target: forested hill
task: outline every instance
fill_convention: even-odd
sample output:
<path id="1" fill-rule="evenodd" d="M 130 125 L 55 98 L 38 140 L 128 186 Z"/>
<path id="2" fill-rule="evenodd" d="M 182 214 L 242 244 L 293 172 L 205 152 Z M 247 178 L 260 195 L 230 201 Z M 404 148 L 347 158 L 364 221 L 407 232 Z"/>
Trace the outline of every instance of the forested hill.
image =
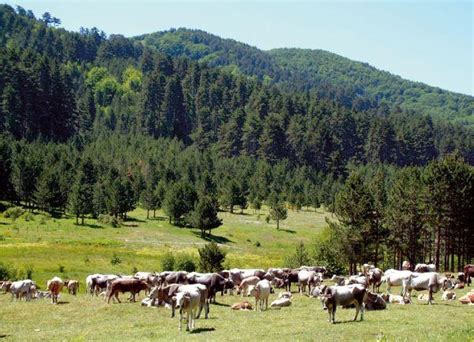
<path id="1" fill-rule="evenodd" d="M 418 82 L 409 81 L 385 71 L 381 71 L 365 63 L 356 62 L 338 55 L 323 50 L 279 49 L 264 51 L 230 39 L 224 39 L 200 30 L 181 29 L 143 35 L 134 38 L 147 46 L 173 56 L 186 56 L 213 66 L 224 66 L 229 69 L 282 85 L 284 89 L 313 90 L 323 98 L 334 100 L 340 104 L 360 110 L 376 107 L 383 102 L 393 108 L 398 106 L 405 110 L 411 110 L 417 113 L 428 114 L 434 117 L 457 121 L 469 125 L 474 124 L 474 97 L 450 92 Z"/>

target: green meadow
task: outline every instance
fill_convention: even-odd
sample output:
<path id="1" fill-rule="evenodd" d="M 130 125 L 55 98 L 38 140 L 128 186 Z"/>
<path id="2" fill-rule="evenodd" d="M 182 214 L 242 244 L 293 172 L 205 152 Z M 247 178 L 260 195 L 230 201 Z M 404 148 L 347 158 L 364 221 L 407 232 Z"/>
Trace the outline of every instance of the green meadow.
<path id="1" fill-rule="evenodd" d="M 129 274 L 135 269 L 146 271 L 161 271 L 161 258 L 167 253 L 184 253 L 197 255 L 197 248 L 206 243 L 197 230 L 171 226 L 160 211 L 156 218 L 147 220 L 145 211 L 138 209 L 130 214 L 131 219 L 119 228 L 105 226 L 92 219 L 86 219 L 86 226 L 76 226 L 74 218 L 42 219 L 39 214 L 29 221 L 20 218 L 15 222 L 0 216 L 0 262 L 14 268 L 21 274 L 29 269 L 33 272 L 32 277 L 43 288 L 47 279 L 55 276 L 81 280 L 81 289 L 77 297 L 62 293 L 59 305 L 51 305 L 48 299 L 29 302 L 12 302 L 9 294 L 0 294 L 0 338 L 18 341 L 46 340 L 50 341 L 169 340 L 187 339 L 213 341 L 242 340 L 352 341 L 356 340 L 381 341 L 403 340 L 408 341 L 474 341 L 474 306 L 466 306 L 455 302 L 441 302 L 439 293 L 435 295 L 436 303 L 432 306 L 414 299 L 415 304 L 403 306 L 390 305 L 386 311 L 366 312 L 364 322 L 350 322 L 354 314 L 354 309 L 338 309 L 336 318 L 340 323 L 332 325 L 326 321 L 328 316 L 317 299 L 313 299 L 294 293 L 293 306 L 279 310 L 271 309 L 264 312 L 233 312 L 228 306 L 243 299 L 237 296 L 217 296 L 218 304 L 211 304 L 210 320 L 196 320 L 196 330 L 192 333 L 178 332 L 178 320 L 170 318 L 170 311 L 164 308 L 145 308 L 138 303 L 106 304 L 101 298 L 84 295 L 84 279 L 90 273 L 116 273 Z M 260 267 L 281 266 L 285 256 L 291 254 L 300 240 L 311 246 L 316 240 L 318 232 L 326 226 L 325 217 L 331 215 L 319 209 L 299 212 L 291 211 L 278 231 L 273 222 L 267 223 L 265 210 L 258 214 L 249 209 L 242 214 L 219 213 L 225 225 L 213 231 L 213 239 L 227 251 L 226 267 Z M 459 297 L 467 290 L 457 290 Z M 121 262 L 112 264 L 114 258 Z M 271 301 L 278 295 L 272 294 Z"/>

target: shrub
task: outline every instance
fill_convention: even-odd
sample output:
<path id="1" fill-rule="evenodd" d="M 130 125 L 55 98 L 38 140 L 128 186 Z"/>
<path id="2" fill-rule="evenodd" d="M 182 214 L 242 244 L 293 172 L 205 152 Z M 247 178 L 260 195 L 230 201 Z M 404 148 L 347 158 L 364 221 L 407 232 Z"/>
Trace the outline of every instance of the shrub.
<path id="1" fill-rule="evenodd" d="M 161 262 L 161 267 L 163 271 L 172 271 L 175 269 L 175 265 L 176 261 L 174 256 L 170 253 L 167 253 L 162 257 Z"/>
<path id="2" fill-rule="evenodd" d="M 6 264 L 0 263 L 0 280 L 16 279 L 17 271 L 13 267 L 5 265 Z"/>
<path id="3" fill-rule="evenodd" d="M 33 221 L 35 220 L 35 216 L 30 212 L 27 212 L 22 215 L 24 216 L 22 216 L 25 221 Z"/>
<path id="4" fill-rule="evenodd" d="M 256 247 L 261 247 L 261 243 L 258 241 L 256 241 L 255 244 Z"/>
<path id="5" fill-rule="evenodd" d="M 115 254 L 114 254 L 111 260 L 111 264 L 113 265 L 117 265 L 121 263 L 122 261 L 119 256 L 118 256 Z"/>
<path id="6" fill-rule="evenodd" d="M 196 271 L 196 266 L 195 261 L 194 263 L 195 258 L 193 255 L 187 254 L 181 254 L 179 255 L 178 255 L 175 261 L 175 266 L 177 270 L 182 270 L 188 272 L 192 272 Z"/>
<path id="7" fill-rule="evenodd" d="M 139 271 L 137 267 L 135 265 L 132 269 L 131 274 L 133 275 L 137 273 Z"/>
<path id="8" fill-rule="evenodd" d="M 58 268 L 59 273 L 64 273 L 65 271 L 65 266 L 60 264 Z"/>
<path id="9" fill-rule="evenodd" d="M 115 228 L 120 227 L 123 221 L 113 216 L 105 214 L 100 214 L 98 218 L 98 222 L 104 224 L 109 225 Z"/>
<path id="10" fill-rule="evenodd" d="M 39 224 L 42 225 L 46 224 L 47 221 L 51 219 L 52 215 L 48 213 L 44 213 L 40 215 L 39 216 Z"/>
<path id="11" fill-rule="evenodd" d="M 5 218 L 9 218 L 12 219 L 13 222 L 26 212 L 20 207 L 13 207 L 8 209 L 3 214 Z"/>
<path id="12" fill-rule="evenodd" d="M 26 265 L 25 267 L 24 278 L 27 279 L 32 279 L 33 277 L 34 269 L 32 265 Z"/>
<path id="13" fill-rule="evenodd" d="M 216 272 L 222 270 L 222 265 L 225 259 L 226 252 L 221 249 L 215 242 L 207 243 L 204 247 L 198 249 L 199 254 L 200 258 L 199 267 L 202 272 Z"/>
<path id="14" fill-rule="evenodd" d="M 304 265 L 308 265 L 311 261 L 305 246 L 303 242 L 300 242 L 296 247 L 294 254 L 291 255 L 286 257 L 284 262 L 286 267 L 293 268 L 297 268 Z"/>

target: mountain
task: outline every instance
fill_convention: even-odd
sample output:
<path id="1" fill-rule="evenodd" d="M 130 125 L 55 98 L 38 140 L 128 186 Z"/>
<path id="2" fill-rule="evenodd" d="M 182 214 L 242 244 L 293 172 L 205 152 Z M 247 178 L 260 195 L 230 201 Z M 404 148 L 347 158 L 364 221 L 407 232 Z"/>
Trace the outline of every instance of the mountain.
<path id="1" fill-rule="evenodd" d="M 336 101 L 341 104 L 361 110 L 376 107 L 384 103 L 391 108 L 399 107 L 404 110 L 430 115 L 435 118 L 439 118 L 470 125 L 474 125 L 474 97 L 447 91 L 418 82 L 409 81 L 385 71 L 378 70 L 366 63 L 357 62 L 330 52 L 319 50 L 295 49 L 277 49 L 266 51 L 229 39 L 224 39 L 203 31 L 180 28 L 180 29 L 142 35 L 133 38 L 146 46 L 173 56 L 185 56 L 211 66 L 218 66 L 272 83 L 279 84 L 285 89 L 295 89 L 316 92 L 320 97 Z"/>

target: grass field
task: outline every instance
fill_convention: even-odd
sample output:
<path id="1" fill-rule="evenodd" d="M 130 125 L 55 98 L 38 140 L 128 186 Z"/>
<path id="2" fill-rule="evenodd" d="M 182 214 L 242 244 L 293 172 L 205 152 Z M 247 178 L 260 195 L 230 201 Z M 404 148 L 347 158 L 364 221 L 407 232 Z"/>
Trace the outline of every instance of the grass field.
<path id="1" fill-rule="evenodd" d="M 0 215 L 0 261 L 23 272 L 28 268 L 33 270 L 32 278 L 44 287 L 46 281 L 55 275 L 81 280 L 81 293 L 76 297 L 63 294 L 61 298 L 62 304 L 53 307 L 47 299 L 31 302 L 11 302 L 9 295 L 0 294 L 0 336 L 10 340 L 74 340 L 176 340 L 184 337 L 202 340 L 301 340 L 305 341 L 316 340 L 373 340 L 431 340 L 474 341 L 474 306 L 462 306 L 458 302 L 448 303 L 440 301 L 440 294 L 436 295 L 436 304 L 432 306 L 420 303 L 404 306 L 390 306 L 388 310 L 377 312 L 367 312 L 363 322 L 345 322 L 353 317 L 354 310 L 338 310 L 336 318 L 344 323 L 332 325 L 327 322 L 327 313 L 323 311 L 319 301 L 296 295 L 292 307 L 260 313 L 250 312 L 232 312 L 227 305 L 240 301 L 240 297 L 218 296 L 219 305 L 211 305 L 210 320 L 197 320 L 197 330 L 191 334 L 177 332 L 178 320 L 169 318 L 170 312 L 163 308 L 143 308 L 139 303 L 105 304 L 101 299 L 84 295 L 84 277 L 92 273 L 115 273 L 130 274 L 133 268 L 160 271 L 160 259 L 166 253 L 196 253 L 198 247 L 205 243 L 196 230 L 170 226 L 165 217 L 146 221 L 144 211 L 139 209 L 130 214 L 133 219 L 120 228 L 105 227 L 91 219 L 86 222 L 88 226 L 75 226 L 73 218 L 41 220 L 37 215 L 34 221 L 26 222 L 21 218 L 14 223 Z M 266 224 L 264 211 L 258 216 L 249 211 L 242 214 L 220 213 L 225 225 L 215 230 L 213 239 L 224 246 L 228 253 L 226 267 L 261 267 L 280 266 L 285 255 L 291 254 L 299 240 L 311 245 L 317 233 L 324 227 L 327 213 L 310 211 L 291 212 L 278 231 L 273 223 Z M 122 262 L 112 266 L 111 260 L 115 254 Z M 458 296 L 467 291 L 459 289 Z"/>

